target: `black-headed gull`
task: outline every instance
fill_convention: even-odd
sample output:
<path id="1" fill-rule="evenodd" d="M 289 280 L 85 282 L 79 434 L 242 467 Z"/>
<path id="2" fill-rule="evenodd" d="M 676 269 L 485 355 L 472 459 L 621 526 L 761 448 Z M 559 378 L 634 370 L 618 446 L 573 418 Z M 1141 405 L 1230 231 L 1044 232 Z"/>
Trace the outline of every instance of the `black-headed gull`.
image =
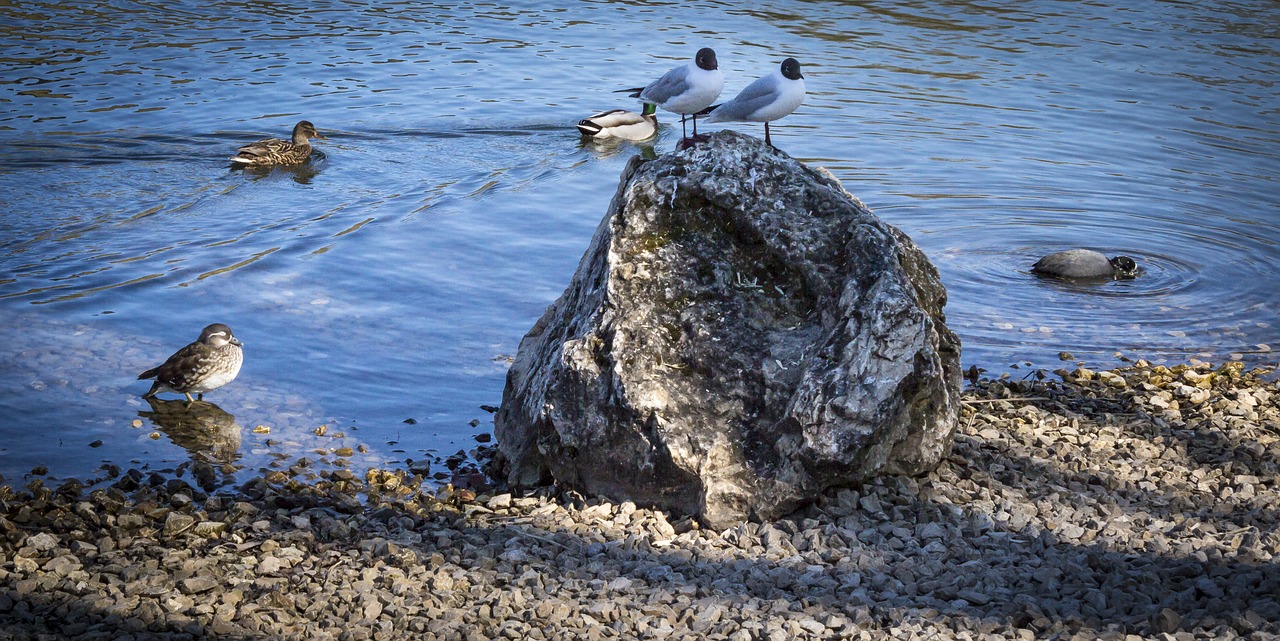
<path id="1" fill-rule="evenodd" d="M 723 75 L 719 70 L 715 52 L 710 48 L 701 48 L 692 61 L 669 70 L 661 78 L 645 87 L 620 90 L 640 99 L 682 116 L 682 135 L 688 136 L 684 128 L 686 117 L 692 116 L 694 133 L 696 138 L 696 115 L 712 104 L 719 97 L 724 85 Z"/>
<path id="2" fill-rule="evenodd" d="M 786 58 L 777 70 L 754 81 L 731 100 L 702 112 L 711 114 L 707 122 L 744 121 L 765 123 L 765 142 L 771 145 L 768 123 L 790 114 L 803 102 L 805 95 L 805 86 L 799 62 L 793 58 Z"/>

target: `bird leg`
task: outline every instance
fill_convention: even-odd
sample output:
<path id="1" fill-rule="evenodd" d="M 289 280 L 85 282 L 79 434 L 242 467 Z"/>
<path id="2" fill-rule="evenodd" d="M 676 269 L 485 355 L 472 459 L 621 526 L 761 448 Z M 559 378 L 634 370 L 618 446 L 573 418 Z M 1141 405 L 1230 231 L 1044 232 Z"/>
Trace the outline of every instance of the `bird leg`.
<path id="1" fill-rule="evenodd" d="M 188 405 L 189 405 L 195 402 L 195 401 L 190 394 L 191 393 L 184 392 Z"/>
<path id="2" fill-rule="evenodd" d="M 693 136 L 689 140 L 689 147 L 699 142 L 703 142 L 709 139 L 709 135 L 698 135 L 696 128 L 696 118 L 697 114 L 692 114 L 693 126 Z"/>
<path id="3" fill-rule="evenodd" d="M 764 123 L 765 129 L 765 135 L 766 133 L 765 141 L 769 146 L 773 146 L 770 139 L 769 127 L 769 123 L 767 121 Z"/>

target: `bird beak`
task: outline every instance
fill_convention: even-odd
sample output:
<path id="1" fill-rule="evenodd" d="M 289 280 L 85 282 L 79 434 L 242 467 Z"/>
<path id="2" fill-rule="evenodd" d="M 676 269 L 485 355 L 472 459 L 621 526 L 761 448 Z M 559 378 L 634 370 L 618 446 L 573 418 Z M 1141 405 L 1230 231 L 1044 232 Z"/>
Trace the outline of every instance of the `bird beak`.
<path id="1" fill-rule="evenodd" d="M 243 344 L 238 338 L 232 337 L 229 342 L 234 345 L 239 346 L 243 346 Z"/>
<path id="2" fill-rule="evenodd" d="M 326 139 L 326 137 L 318 132 L 317 130 L 315 133 L 314 131 L 314 138 L 322 139 Z"/>

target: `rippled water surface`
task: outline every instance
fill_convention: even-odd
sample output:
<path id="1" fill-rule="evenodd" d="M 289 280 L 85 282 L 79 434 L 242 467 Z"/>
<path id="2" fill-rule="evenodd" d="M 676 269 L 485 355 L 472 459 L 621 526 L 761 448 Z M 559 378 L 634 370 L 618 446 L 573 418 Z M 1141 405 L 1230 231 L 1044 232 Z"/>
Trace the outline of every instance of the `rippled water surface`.
<path id="1" fill-rule="evenodd" d="M 789 55 L 803 62 L 809 94 L 803 107 L 773 128 L 774 144 L 799 159 L 829 168 L 879 215 L 908 232 L 938 266 L 949 292 L 948 323 L 964 340 L 964 362 L 994 371 L 1057 366 L 1061 350 L 1097 367 L 1128 358 L 1275 361 L 1280 187 L 1280 4 L 1262 1 L 1232 3 L 926 2 L 631 3 L 554 1 L 527 4 L 270 2 L 153 4 L 115 1 L 0 6 L 0 472 L 13 484 L 41 464 L 54 476 L 92 476 L 102 463 L 163 469 L 204 457 L 228 472 L 301 455 L 353 465 L 429 460 L 472 448 L 501 397 L 505 371 L 522 335 L 565 286 L 615 190 L 618 173 L 637 147 L 582 144 L 571 125 L 596 110 L 632 106 L 612 90 L 647 83 L 703 45 L 717 49 L 728 97 Z M 138 398 L 148 385 L 133 378 L 191 340 L 210 322 L 228 322 L 247 345 L 241 377 L 206 398 L 217 404 L 194 416 Z M 1145 272 L 1136 280 L 1082 286 L 1038 279 L 1028 269 L 1039 255 L 1073 246 L 1135 256 Z M 225 161 L 237 145 L 270 135 L 283 137 L 303 117 L 327 135 L 312 163 L 294 170 L 235 171 Z M 655 152 L 669 153 L 678 135 L 667 113 Z M 735 127 L 760 136 L 759 124 Z"/>

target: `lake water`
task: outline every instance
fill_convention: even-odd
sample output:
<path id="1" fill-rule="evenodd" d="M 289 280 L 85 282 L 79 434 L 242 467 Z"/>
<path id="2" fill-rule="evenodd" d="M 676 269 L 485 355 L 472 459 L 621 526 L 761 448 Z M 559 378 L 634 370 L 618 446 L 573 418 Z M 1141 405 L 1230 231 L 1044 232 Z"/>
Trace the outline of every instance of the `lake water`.
<path id="1" fill-rule="evenodd" d="M 772 128 L 775 145 L 809 164 L 825 166 L 883 218 L 907 232 L 938 266 L 949 292 L 948 321 L 963 340 L 963 363 L 1022 377 L 1028 367 L 1059 368 L 1062 350 L 1096 368 L 1130 359 L 1274 362 L 1280 297 L 1280 5 L 1274 2 L 819 2 L 739 3 L 550 1 L 537 3 L 309 2 L 152 3 L 114 1 L 12 5 L 0 9 L 0 474 L 16 485 L 38 464 L 53 478 L 93 477 L 103 464 L 166 470 L 198 457 L 218 462 L 228 474 L 302 456 L 350 467 L 431 460 L 474 447 L 492 419 L 480 405 L 499 405 L 506 369 L 521 337 L 568 282 L 636 147 L 583 144 L 572 125 L 594 111 L 635 105 L 612 90 L 645 84 L 705 45 L 716 49 L 726 79 L 725 99 L 790 55 L 801 60 L 809 93 L 804 106 Z M 199 421 L 144 402 L 137 373 L 158 363 L 212 322 L 226 322 L 246 344 L 245 366 L 236 382 L 206 397 L 218 405 Z M 1146 272 L 1136 280 L 1077 287 L 1036 279 L 1027 268 L 1044 253 L 1079 246 L 1134 256 Z M 297 170 L 232 171 L 225 160 L 240 143 L 287 133 L 303 117 L 326 135 L 313 162 Z M 655 152 L 670 153 L 680 130 L 668 113 Z M 760 137 L 758 123 L 730 126 Z"/>

